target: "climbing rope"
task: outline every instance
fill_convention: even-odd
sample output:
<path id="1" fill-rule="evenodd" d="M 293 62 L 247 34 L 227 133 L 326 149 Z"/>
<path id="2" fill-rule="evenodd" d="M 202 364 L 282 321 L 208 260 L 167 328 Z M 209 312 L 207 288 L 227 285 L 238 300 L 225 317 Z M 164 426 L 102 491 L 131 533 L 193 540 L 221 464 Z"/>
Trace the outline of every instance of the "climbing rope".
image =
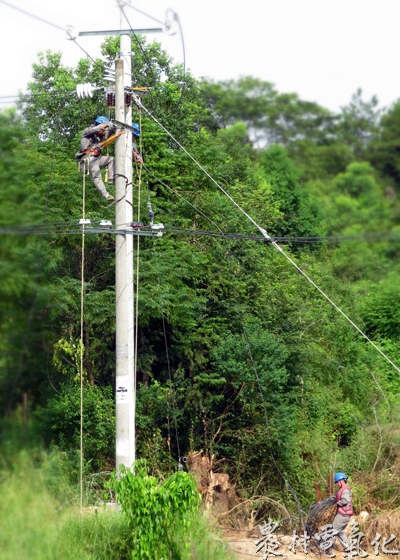
<path id="1" fill-rule="evenodd" d="M 140 236 L 137 236 L 136 263 L 136 280 L 135 323 L 134 346 L 134 382 L 136 385 L 137 366 L 138 344 L 139 313 L 139 268 L 140 262 L 139 258 L 140 254 Z M 138 181 L 137 188 L 138 188 L 137 201 L 137 221 L 140 222 L 141 187 L 142 164 L 139 165 Z M 139 109 L 139 126 L 140 130 L 139 141 L 139 152 L 142 153 L 142 143 L 141 112 Z"/>
<path id="2" fill-rule="evenodd" d="M 133 368 L 134 372 L 134 379 L 136 384 L 137 361 L 138 349 L 139 323 L 139 268 L 140 262 L 139 258 L 140 254 L 140 237 L 138 234 L 136 244 L 136 281 L 135 322 L 135 338 L 134 342 L 135 354 L 135 359 Z M 138 181 L 137 188 L 138 188 L 137 201 L 137 221 L 140 222 L 140 201 L 142 178 L 142 164 L 139 165 Z M 139 140 L 139 151 L 141 154 L 142 142 L 142 115 L 139 109 L 139 127 L 140 131 Z"/>
<path id="3" fill-rule="evenodd" d="M 84 312 L 84 293 L 85 289 L 84 282 L 85 247 L 85 222 L 84 224 L 85 216 L 85 174 L 83 174 L 82 197 L 82 240 L 81 263 L 81 298 L 80 321 L 80 509 L 82 514 L 83 500 L 83 334 Z"/>

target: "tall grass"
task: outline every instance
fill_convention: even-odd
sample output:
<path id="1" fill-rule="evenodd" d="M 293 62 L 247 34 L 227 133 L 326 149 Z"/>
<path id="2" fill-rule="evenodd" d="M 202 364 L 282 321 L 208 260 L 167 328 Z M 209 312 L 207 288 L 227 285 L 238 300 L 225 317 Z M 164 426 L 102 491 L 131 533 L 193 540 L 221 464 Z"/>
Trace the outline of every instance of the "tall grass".
<path id="1" fill-rule="evenodd" d="M 2 471 L 0 477 L 0 548 L 2 560 L 57 560 L 62 558 L 63 560 L 116 559 L 128 558 L 126 527 L 122 517 L 112 512 L 107 512 L 96 515 L 81 515 L 75 505 L 76 499 L 76 492 L 58 472 L 52 476 L 49 471 L 54 457 L 40 466 L 34 466 L 34 461 L 23 452 L 13 462 L 11 468 Z"/>

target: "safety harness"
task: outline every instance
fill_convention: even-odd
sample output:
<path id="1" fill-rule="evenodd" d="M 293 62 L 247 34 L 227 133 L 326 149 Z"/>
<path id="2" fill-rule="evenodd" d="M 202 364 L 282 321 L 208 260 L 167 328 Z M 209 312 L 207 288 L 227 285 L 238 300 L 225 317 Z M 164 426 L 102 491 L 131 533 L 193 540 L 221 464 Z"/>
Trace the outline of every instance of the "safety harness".
<path id="1" fill-rule="evenodd" d="M 338 506 L 337 513 L 344 516 L 353 516 L 352 499 L 351 497 L 348 506 Z M 339 490 L 336 494 L 336 500 L 338 501 L 342 499 L 343 492 L 347 489 L 350 490 L 349 486 L 346 485 L 339 489 Z"/>
<path id="2" fill-rule="evenodd" d="M 79 171 L 83 174 L 89 174 L 89 160 L 90 156 L 94 157 L 98 157 L 101 153 L 103 148 L 108 146 L 115 141 L 118 136 L 125 134 L 125 130 L 121 130 L 108 138 L 89 148 L 75 154 L 75 159 L 77 163 Z"/>

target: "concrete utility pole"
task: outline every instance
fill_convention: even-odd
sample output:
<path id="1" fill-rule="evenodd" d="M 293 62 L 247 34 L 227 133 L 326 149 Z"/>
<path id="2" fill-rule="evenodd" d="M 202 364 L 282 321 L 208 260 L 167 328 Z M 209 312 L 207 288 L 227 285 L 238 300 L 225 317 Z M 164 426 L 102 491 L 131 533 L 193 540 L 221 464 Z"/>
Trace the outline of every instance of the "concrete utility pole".
<path id="1" fill-rule="evenodd" d="M 135 235 L 147 235 L 160 236 L 161 223 L 152 225 L 155 233 L 133 232 L 130 226 L 133 217 L 132 196 L 132 134 L 127 128 L 124 134 L 117 137 L 115 143 L 116 177 L 115 181 L 116 199 L 115 219 L 116 229 L 122 232 L 116 234 L 116 464 L 117 474 L 120 465 L 131 468 L 135 460 L 135 429 L 136 383 L 134 376 L 134 323 L 133 239 Z M 80 32 L 78 36 L 113 35 L 120 34 L 120 52 L 115 65 L 115 120 L 132 128 L 132 108 L 125 95 L 125 89 L 132 90 L 131 63 L 131 33 L 161 33 L 164 29 L 154 28 L 152 29 L 132 29 L 118 31 L 114 30 L 90 32 Z M 76 88 L 79 97 L 91 96 L 95 88 L 90 84 L 82 84 Z"/>
<path id="2" fill-rule="evenodd" d="M 135 460 L 135 419 L 136 381 L 134 377 L 134 309 L 133 286 L 133 236 L 121 234 L 116 236 L 116 469 L 122 464 L 127 467 L 131 467 Z M 133 218 L 132 199 L 132 135 L 127 130 L 124 135 L 118 137 L 115 144 L 116 172 L 117 176 L 115 181 L 116 199 L 116 210 L 115 221 L 117 229 L 126 229 L 127 225 L 131 223 Z M 125 106 L 125 87 L 131 88 L 131 40 L 130 35 L 121 35 L 120 50 L 120 57 L 116 62 L 115 99 L 115 119 L 131 126 L 132 122 L 132 111 L 130 106 Z"/>

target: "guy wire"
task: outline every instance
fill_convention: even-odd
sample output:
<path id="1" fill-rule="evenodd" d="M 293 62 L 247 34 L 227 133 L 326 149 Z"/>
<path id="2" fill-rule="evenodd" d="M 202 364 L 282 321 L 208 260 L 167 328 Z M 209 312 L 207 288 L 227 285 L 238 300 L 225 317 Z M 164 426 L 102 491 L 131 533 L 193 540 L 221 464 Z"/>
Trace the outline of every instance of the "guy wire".
<path id="1" fill-rule="evenodd" d="M 268 243 L 269 243 L 283 255 L 323 296 L 363 337 L 367 340 L 396 371 L 400 374 L 400 368 L 396 366 L 392 360 L 382 351 L 378 347 L 329 297 L 322 289 L 318 287 L 314 281 L 290 258 L 276 242 L 271 239 L 266 230 L 259 225 L 233 198 L 190 153 L 150 112 L 140 102 L 139 104 L 154 122 L 159 125 L 162 129 L 184 152 L 217 187 L 263 235 Z"/>

